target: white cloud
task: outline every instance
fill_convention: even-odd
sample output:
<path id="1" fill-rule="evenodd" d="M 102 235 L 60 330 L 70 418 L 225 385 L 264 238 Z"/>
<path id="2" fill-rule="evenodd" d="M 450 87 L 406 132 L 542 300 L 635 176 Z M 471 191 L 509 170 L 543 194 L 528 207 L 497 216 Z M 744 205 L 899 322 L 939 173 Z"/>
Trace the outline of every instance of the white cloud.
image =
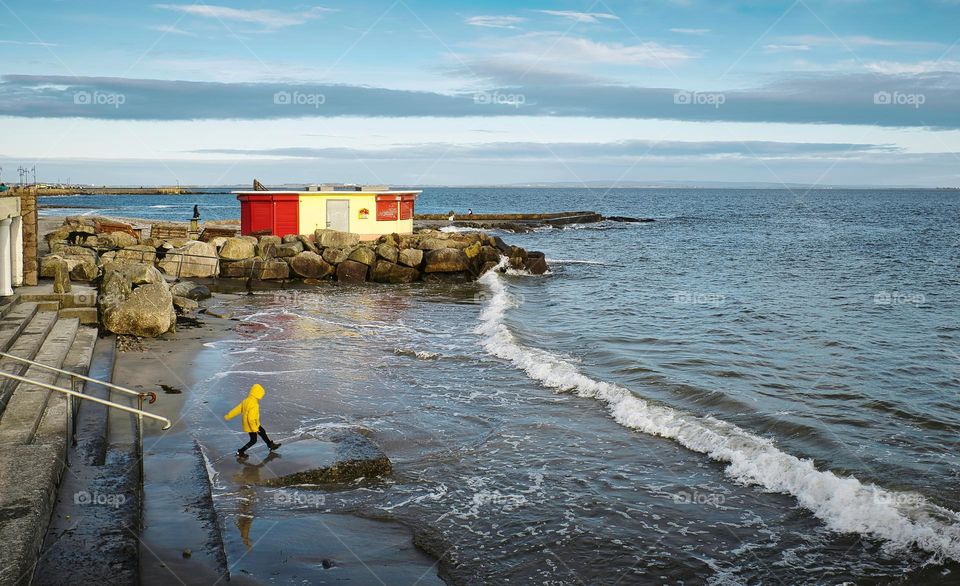
<path id="1" fill-rule="evenodd" d="M 764 47 L 766 51 L 772 52 L 795 51 L 808 51 L 812 48 L 808 45 L 798 44 L 769 44 Z"/>
<path id="2" fill-rule="evenodd" d="M 602 20 L 619 20 L 618 16 L 607 13 L 594 13 L 570 11 L 548 10 L 539 10 L 539 12 L 553 16 L 563 17 L 581 23 L 596 23 Z"/>
<path id="3" fill-rule="evenodd" d="M 13 45 L 35 46 L 50 47 L 55 47 L 59 45 L 53 43 L 33 41 L 29 41 L 25 42 L 24 41 L 6 40 L 0 40 L 0 44 Z"/>
<path id="4" fill-rule="evenodd" d="M 783 42 L 815 46 L 828 46 L 845 45 L 849 47 L 878 47 L 912 49 L 934 49 L 943 48 L 943 44 L 935 42 L 885 39 L 862 35 L 846 36 L 841 37 L 826 35 L 794 35 L 780 38 Z"/>
<path id="5" fill-rule="evenodd" d="M 898 75 L 921 74 L 939 72 L 960 72 L 960 61 L 950 60 L 928 60 L 912 63 L 884 61 L 879 61 L 866 63 L 867 68 L 871 71 L 878 73 L 892 75 Z"/>
<path id="6" fill-rule="evenodd" d="M 517 25 L 527 20 L 516 16 L 486 16 L 482 15 L 467 18 L 465 22 L 470 25 L 479 27 L 492 28 L 517 29 Z"/>
<path id="7" fill-rule="evenodd" d="M 160 32 L 166 34 L 170 34 L 184 36 L 196 36 L 195 34 L 181 29 L 171 25 L 161 25 L 157 26 L 152 26 L 148 27 L 149 29 Z"/>
<path id="8" fill-rule="evenodd" d="M 673 64 L 681 63 L 695 56 L 682 48 L 662 45 L 653 41 L 646 41 L 630 44 L 600 42 L 581 37 L 575 37 L 554 33 L 527 33 L 501 42 L 499 47 L 501 55 L 514 61 L 531 61 L 542 64 L 554 62 L 564 65 L 571 63 L 581 63 L 623 65 L 640 65 L 649 67 L 666 68 Z"/>
<path id="9" fill-rule="evenodd" d="M 219 21 L 229 21 L 260 25 L 269 30 L 274 30 L 286 27 L 300 25 L 333 11 L 333 9 L 322 7 L 313 7 L 307 10 L 296 12 L 284 12 L 266 9 L 256 10 L 245 10 L 221 6 L 197 4 L 188 5 L 170 4 L 155 4 L 157 8 L 178 12 L 189 15 L 215 19 Z"/>
<path id="10" fill-rule="evenodd" d="M 710 33 L 712 29 L 706 28 L 671 28 L 670 31 L 671 32 L 682 34 L 699 35 L 704 35 Z"/>

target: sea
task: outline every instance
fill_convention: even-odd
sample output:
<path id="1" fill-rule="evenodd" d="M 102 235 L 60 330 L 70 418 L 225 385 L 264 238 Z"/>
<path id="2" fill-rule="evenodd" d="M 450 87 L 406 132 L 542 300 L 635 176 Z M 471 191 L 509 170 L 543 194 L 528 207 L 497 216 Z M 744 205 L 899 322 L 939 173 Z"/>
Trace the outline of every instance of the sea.
<path id="1" fill-rule="evenodd" d="M 477 282 L 293 289 L 242 298 L 234 307 L 239 324 L 231 338 L 207 344 L 208 359 L 219 365 L 187 398 L 191 426 L 201 444 L 227 451 L 239 438 L 219 421 L 219 408 L 232 405 L 254 381 L 268 388 L 262 411 L 272 433 L 283 440 L 342 427 L 363 427 L 393 461 L 396 474 L 385 482 L 355 484 L 328 494 L 321 511 L 310 499 L 261 500 L 274 516 L 346 513 L 402 524 L 413 531 L 420 546 L 445 559 L 444 579 L 459 584 L 960 584 L 960 192 L 953 190 L 842 190 L 425 188 L 416 206 L 420 213 L 592 211 L 655 220 L 643 223 L 609 221 L 500 235 L 511 243 L 547 254 L 548 275 L 489 272 Z M 186 221 L 197 203 L 204 221 L 240 216 L 233 194 L 211 193 L 191 196 L 83 196 L 42 198 L 44 215 L 87 214 Z M 240 498 L 230 486 L 220 484 L 214 499 Z"/>

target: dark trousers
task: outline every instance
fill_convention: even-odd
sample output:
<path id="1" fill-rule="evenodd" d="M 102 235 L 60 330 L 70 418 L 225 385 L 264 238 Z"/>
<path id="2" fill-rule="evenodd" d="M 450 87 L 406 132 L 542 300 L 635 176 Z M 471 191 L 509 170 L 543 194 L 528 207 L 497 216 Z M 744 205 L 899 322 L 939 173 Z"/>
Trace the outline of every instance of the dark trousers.
<path id="1" fill-rule="evenodd" d="M 258 432 L 249 432 L 249 439 L 248 443 L 243 446 L 239 451 L 244 452 L 251 447 L 257 443 L 257 438 L 258 434 L 267 444 L 269 446 L 273 444 L 273 443 L 269 438 L 264 428 L 260 425 Z"/>

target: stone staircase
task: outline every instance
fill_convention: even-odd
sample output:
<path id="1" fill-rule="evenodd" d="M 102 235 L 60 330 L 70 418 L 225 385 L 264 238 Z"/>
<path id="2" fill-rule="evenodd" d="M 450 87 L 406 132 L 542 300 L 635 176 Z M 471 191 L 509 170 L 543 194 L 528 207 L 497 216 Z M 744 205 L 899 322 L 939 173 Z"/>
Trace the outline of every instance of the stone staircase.
<path id="1" fill-rule="evenodd" d="M 63 479 L 77 476 L 67 464 L 70 457 L 70 425 L 74 414 L 90 411 L 92 403 L 75 399 L 69 402 L 66 395 L 32 384 L 0 377 L 0 545 L 0 585 L 27 584 L 33 581 L 46 530 L 56 505 L 58 489 Z M 72 294 L 55 295 L 48 286 L 25 287 L 0 308 L 0 351 L 50 366 L 82 374 L 87 374 L 98 339 L 98 329 L 87 324 L 96 322 L 95 291 L 91 288 L 76 288 Z M 69 376 L 6 358 L 0 358 L 0 371 L 64 388 L 72 388 Z M 97 435 L 97 430 L 82 429 L 85 434 Z M 68 403 L 73 407 L 73 413 L 68 413 Z"/>

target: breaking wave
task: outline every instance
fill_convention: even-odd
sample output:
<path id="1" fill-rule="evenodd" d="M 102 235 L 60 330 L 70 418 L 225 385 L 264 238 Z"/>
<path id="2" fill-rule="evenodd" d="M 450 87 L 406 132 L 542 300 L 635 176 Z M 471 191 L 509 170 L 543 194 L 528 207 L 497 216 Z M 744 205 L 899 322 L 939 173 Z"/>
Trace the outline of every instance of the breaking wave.
<path id="1" fill-rule="evenodd" d="M 492 293 L 480 316 L 480 323 L 475 330 L 487 352 L 511 363 L 543 386 L 598 400 L 606 405 L 612 418 L 621 425 L 640 432 L 672 440 L 691 450 L 728 464 L 724 472 L 735 481 L 790 495 L 834 531 L 859 534 L 885 540 L 887 550 L 901 550 L 914 546 L 934 554 L 936 562 L 948 557 L 960 561 L 960 514 L 932 503 L 919 494 L 887 490 L 875 485 L 816 468 L 812 460 L 795 457 L 778 449 L 772 440 L 757 436 L 737 426 L 710 416 L 698 416 L 647 401 L 620 385 L 592 379 L 583 374 L 571 363 L 552 353 L 519 344 L 504 321 L 507 310 L 515 304 L 515 296 L 508 293 L 504 278 L 496 271 L 488 271 L 480 280 Z"/>

